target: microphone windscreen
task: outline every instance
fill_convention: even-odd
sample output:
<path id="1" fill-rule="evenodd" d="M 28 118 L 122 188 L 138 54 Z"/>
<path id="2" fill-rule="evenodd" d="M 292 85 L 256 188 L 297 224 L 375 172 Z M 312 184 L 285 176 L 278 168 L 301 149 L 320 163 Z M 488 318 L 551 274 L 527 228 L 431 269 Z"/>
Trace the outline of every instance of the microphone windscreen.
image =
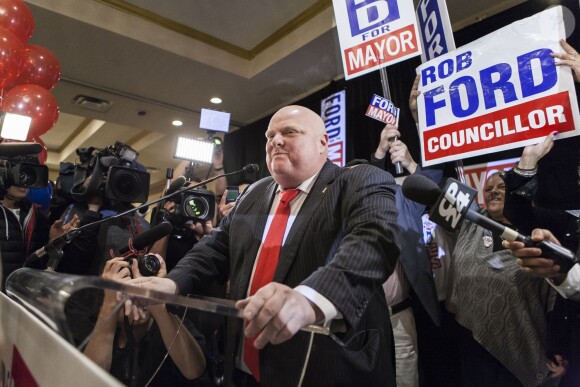
<path id="1" fill-rule="evenodd" d="M 170 234 L 172 230 L 172 225 L 168 222 L 163 222 L 153 227 L 148 230 L 141 233 L 134 237 L 132 243 L 134 250 L 141 250 L 151 245 L 160 239 Z M 123 256 L 123 251 L 125 248 L 120 251 Z"/>
<path id="2" fill-rule="evenodd" d="M 418 203 L 429 206 L 435 204 L 441 192 L 441 190 L 437 184 L 424 176 L 414 174 L 406 177 L 402 185 L 402 189 L 404 196 Z"/>
<path id="3" fill-rule="evenodd" d="M 249 164 L 243 168 L 243 171 L 246 173 L 254 173 L 259 171 L 259 168 L 257 164 Z"/>
<path id="4" fill-rule="evenodd" d="M 42 150 L 42 146 L 40 144 L 33 142 L 24 142 L 22 143 L 0 143 L 0 157 L 7 157 L 25 155 L 35 154 L 39 154 Z"/>
<path id="5" fill-rule="evenodd" d="M 179 176 L 172 181 L 167 190 L 165 194 L 168 195 L 180 189 L 184 186 L 186 182 L 186 178 L 183 176 Z"/>

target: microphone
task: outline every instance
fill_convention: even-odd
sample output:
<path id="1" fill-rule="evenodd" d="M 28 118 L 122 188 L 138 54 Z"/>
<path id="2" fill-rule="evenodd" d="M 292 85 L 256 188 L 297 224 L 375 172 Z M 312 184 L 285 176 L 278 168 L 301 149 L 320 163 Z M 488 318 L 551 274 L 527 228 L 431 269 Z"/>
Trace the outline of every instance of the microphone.
<path id="1" fill-rule="evenodd" d="M 62 253 L 62 248 L 72 240 L 81 234 L 81 229 L 74 229 L 54 239 L 47 244 L 43 247 L 37 250 L 28 256 L 23 265 L 24 268 L 29 264 L 43 257 L 48 254 L 51 258 Z M 58 264 L 58 260 L 60 259 L 60 255 L 56 259 L 52 259 L 47 266 L 55 269 Z"/>
<path id="2" fill-rule="evenodd" d="M 259 166 L 256 164 L 248 164 L 240 171 L 248 174 L 255 173 L 259 171 Z"/>
<path id="3" fill-rule="evenodd" d="M 488 230 L 506 240 L 523 242 L 527 247 L 536 247 L 542 250 L 541 257 L 549 258 L 555 261 L 560 267 L 560 272 L 567 273 L 578 260 L 571 251 L 550 241 L 535 242 L 528 236 L 524 236 L 516 231 L 470 209 L 469 205 L 473 200 L 471 192 L 478 192 L 453 179 L 448 179 L 446 186 L 443 191 L 432 181 L 422 175 L 409 175 L 402 184 L 402 190 L 405 197 L 424 205 L 433 206 L 429 216 L 430 220 L 450 231 L 457 229 L 460 220 L 464 217 L 474 223 Z"/>
<path id="4" fill-rule="evenodd" d="M 128 244 L 119 251 L 120 256 L 126 258 L 133 255 L 138 255 L 144 253 L 144 249 L 156 242 L 158 240 L 170 234 L 173 228 L 170 222 L 163 222 L 147 230 L 128 240 Z M 114 259 L 114 253 L 112 257 Z"/>
<path id="5" fill-rule="evenodd" d="M 34 154 L 38 154 L 42 151 L 42 147 L 40 144 L 33 142 L 24 142 L 22 143 L 0 143 L 0 157 L 9 157 L 14 156 Z"/>
<path id="6" fill-rule="evenodd" d="M 173 193 L 180 189 L 185 185 L 187 181 L 185 177 L 183 176 L 179 176 L 169 184 L 166 190 L 165 194 L 168 195 Z"/>

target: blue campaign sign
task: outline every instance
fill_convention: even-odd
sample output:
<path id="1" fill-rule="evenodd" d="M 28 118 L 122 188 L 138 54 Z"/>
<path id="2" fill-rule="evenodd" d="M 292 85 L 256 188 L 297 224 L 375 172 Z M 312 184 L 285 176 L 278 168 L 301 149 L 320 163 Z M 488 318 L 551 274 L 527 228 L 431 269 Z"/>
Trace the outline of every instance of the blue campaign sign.
<path id="1" fill-rule="evenodd" d="M 391 101 L 378 95 L 374 94 L 365 115 L 370 117 L 374 119 L 388 124 L 392 124 L 398 126 L 400 109 L 396 107 Z"/>
<path id="2" fill-rule="evenodd" d="M 433 59 L 455 49 L 455 44 L 451 25 L 445 0 L 421 0 L 418 5 L 416 12 L 419 26 L 421 40 L 424 48 L 422 58 L 423 62 Z"/>
<path id="3" fill-rule="evenodd" d="M 399 8 L 396 0 L 346 0 L 346 4 L 348 15 L 351 33 L 353 37 L 391 22 L 400 18 Z"/>
<path id="4" fill-rule="evenodd" d="M 421 48 L 414 6 L 412 0 L 333 0 L 333 5 L 341 49 L 341 55 L 345 73 L 345 77 L 347 80 L 399 62 L 421 54 Z"/>

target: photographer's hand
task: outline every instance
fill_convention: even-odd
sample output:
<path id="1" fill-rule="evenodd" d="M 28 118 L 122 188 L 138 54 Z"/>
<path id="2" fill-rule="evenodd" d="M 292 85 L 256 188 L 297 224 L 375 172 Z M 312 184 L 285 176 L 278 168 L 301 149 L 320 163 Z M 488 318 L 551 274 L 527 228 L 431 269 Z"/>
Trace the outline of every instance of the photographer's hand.
<path id="1" fill-rule="evenodd" d="M 188 223 L 187 222 L 186 227 L 194 231 L 196 240 L 200 240 L 204 235 L 209 235 L 213 229 L 213 226 L 211 220 L 205 220 L 207 221 L 200 222 L 200 221 L 193 223 Z"/>
<path id="2" fill-rule="evenodd" d="M 228 215 L 230 211 L 231 211 L 235 204 L 235 202 L 226 203 L 227 193 L 227 189 L 222 196 L 219 204 L 218 205 L 218 210 L 220 215 L 220 219 L 221 219 Z"/>
<path id="3" fill-rule="evenodd" d="M 78 228 L 80 224 L 80 220 L 76 213 L 70 221 L 66 223 L 59 219 L 54 222 L 49 231 L 49 241 L 51 241 L 76 228 Z"/>

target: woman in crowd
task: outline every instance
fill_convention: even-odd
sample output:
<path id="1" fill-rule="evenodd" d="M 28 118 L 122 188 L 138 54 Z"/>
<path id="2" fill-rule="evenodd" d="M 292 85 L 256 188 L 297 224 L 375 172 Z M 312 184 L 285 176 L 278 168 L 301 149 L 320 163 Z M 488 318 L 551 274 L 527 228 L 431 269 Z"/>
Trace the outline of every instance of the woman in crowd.
<path id="1" fill-rule="evenodd" d="M 459 343 L 462 385 L 469 386 L 533 386 L 552 383 L 546 363 L 546 317 L 554 292 L 544 281 L 527 275 L 519 269 L 509 252 L 503 248 L 501 238 L 493 236 L 491 232 L 469 221 L 464 221 L 457 237 L 457 243 L 452 255 L 453 260 L 448 291 L 447 308 L 454 314 L 458 324 L 456 337 Z M 490 176 L 486 182 L 484 196 L 486 208 L 481 212 L 495 221 L 509 225 L 508 220 L 503 216 L 505 193 L 505 184 L 497 173 Z"/>

